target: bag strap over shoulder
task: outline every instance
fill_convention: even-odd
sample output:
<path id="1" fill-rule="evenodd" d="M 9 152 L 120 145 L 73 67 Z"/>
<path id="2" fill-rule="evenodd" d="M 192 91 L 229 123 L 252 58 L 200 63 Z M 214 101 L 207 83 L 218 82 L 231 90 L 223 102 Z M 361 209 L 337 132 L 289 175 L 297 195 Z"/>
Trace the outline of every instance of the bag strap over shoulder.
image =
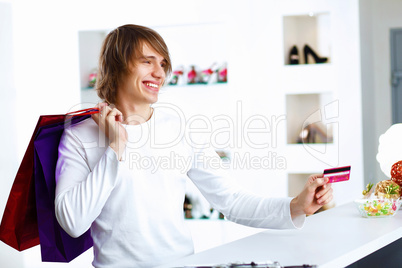
<path id="1" fill-rule="evenodd" d="M 88 109 L 84 109 L 72 112 L 66 113 L 67 116 L 78 116 L 89 115 L 99 113 L 99 109 L 97 108 L 86 108 Z"/>

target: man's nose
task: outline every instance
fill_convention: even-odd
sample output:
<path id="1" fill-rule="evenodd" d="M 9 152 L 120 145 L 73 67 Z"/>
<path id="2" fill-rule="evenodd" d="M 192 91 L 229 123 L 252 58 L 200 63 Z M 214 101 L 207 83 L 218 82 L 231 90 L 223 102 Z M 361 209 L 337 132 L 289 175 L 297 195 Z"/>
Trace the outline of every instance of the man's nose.
<path id="1" fill-rule="evenodd" d="M 153 72 L 154 77 L 162 79 L 164 79 L 165 75 L 165 72 L 163 67 L 159 65 L 155 65 Z"/>

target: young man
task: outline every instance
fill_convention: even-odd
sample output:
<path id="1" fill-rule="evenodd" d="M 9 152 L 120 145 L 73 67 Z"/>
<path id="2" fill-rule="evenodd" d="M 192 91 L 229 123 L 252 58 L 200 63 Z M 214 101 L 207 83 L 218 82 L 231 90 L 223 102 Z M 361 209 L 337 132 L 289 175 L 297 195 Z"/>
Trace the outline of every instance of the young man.
<path id="1" fill-rule="evenodd" d="M 184 223 L 183 208 L 186 180 L 190 178 L 215 209 L 223 213 L 228 219 L 241 224 L 263 228 L 301 228 L 304 223 L 305 215 L 313 213 L 332 199 L 332 188 L 322 177 L 317 175 L 309 178 L 303 191 L 296 198 L 270 198 L 257 196 L 244 191 L 221 171 L 209 165 L 210 161 L 200 161 L 200 156 L 204 159 L 215 159 L 219 157 L 210 146 L 192 146 L 184 138 L 178 139 L 178 131 L 185 122 L 162 109 L 150 107 L 157 101 L 159 91 L 171 69 L 171 63 L 167 47 L 162 38 L 154 30 L 136 25 L 124 25 L 114 30 L 106 37 L 101 52 L 97 85 L 98 95 L 106 102 L 98 105 L 100 113 L 65 130 L 59 146 L 59 157 L 56 174 L 57 185 L 55 202 L 57 218 L 61 226 L 73 237 L 79 236 L 90 228 L 94 243 L 94 267 L 153 267 L 193 253 L 193 246 L 190 234 Z M 147 168 L 142 165 L 144 159 L 156 163 L 169 159 L 189 161 L 185 169 L 177 163 L 161 165 L 156 169 Z M 195 144 L 206 144 L 204 139 Z"/>

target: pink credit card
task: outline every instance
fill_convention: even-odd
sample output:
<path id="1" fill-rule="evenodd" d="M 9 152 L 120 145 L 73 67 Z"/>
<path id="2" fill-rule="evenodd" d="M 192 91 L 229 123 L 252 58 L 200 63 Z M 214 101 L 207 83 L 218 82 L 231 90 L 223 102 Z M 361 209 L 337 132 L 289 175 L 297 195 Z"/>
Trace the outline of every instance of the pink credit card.
<path id="1" fill-rule="evenodd" d="M 324 178 L 328 177 L 329 179 L 329 183 L 331 183 L 349 180 L 351 166 L 343 166 L 345 167 L 340 167 L 329 169 L 325 169 L 323 174 Z"/>

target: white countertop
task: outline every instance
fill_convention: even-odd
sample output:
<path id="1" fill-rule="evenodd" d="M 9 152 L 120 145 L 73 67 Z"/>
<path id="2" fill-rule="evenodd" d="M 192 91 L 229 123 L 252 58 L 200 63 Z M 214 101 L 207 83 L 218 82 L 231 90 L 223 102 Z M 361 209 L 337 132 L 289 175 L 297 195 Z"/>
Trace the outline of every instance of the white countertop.
<path id="1" fill-rule="evenodd" d="M 236 262 L 251 262 L 278 261 L 282 266 L 308 264 L 317 265 L 321 268 L 344 267 L 401 238 L 402 234 L 402 210 L 393 217 L 385 218 L 365 218 L 361 217 L 353 202 L 307 217 L 304 227 L 300 230 L 267 230 L 251 236 L 211 249 L 186 257 L 177 261 L 160 267 L 179 267 L 197 265 L 226 264 Z"/>

